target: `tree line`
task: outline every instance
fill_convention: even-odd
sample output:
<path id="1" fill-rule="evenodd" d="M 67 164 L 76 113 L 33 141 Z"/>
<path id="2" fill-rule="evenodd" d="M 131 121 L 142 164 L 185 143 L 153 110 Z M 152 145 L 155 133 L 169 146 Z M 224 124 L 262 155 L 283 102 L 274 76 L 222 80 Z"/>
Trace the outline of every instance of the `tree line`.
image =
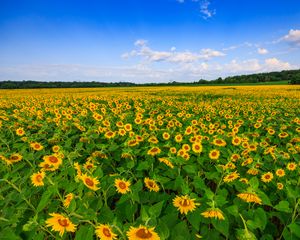
<path id="1" fill-rule="evenodd" d="M 224 79 L 220 77 L 214 80 L 208 80 L 200 79 L 199 81 L 191 82 L 181 82 L 171 81 L 167 83 L 150 83 L 138 84 L 130 82 L 113 82 L 109 83 L 92 81 L 93 82 L 63 82 L 65 81 L 48 82 L 28 80 L 18 81 L 4 80 L 6 81 L 0 81 L 0 89 L 20 89 L 43 88 L 86 88 L 109 87 L 119 87 L 142 86 L 159 86 L 198 85 L 208 85 L 231 84 L 237 84 L 260 83 L 284 81 L 288 81 L 289 84 L 300 84 L 300 69 L 298 70 L 287 70 L 279 72 L 259 73 L 255 74 L 232 76 L 228 77 L 224 78 Z"/>

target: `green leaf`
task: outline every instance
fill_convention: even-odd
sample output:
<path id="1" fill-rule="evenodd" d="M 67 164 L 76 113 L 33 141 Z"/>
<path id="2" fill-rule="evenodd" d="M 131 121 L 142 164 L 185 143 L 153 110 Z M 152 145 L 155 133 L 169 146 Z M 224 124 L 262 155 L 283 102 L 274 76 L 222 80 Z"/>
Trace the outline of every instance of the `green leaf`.
<path id="1" fill-rule="evenodd" d="M 289 206 L 289 202 L 287 201 L 281 201 L 275 206 L 274 207 L 275 209 L 281 212 L 291 213 L 292 211 L 291 207 L 290 209 Z"/>
<path id="2" fill-rule="evenodd" d="M 300 225 L 299 225 L 296 223 L 292 223 L 288 225 L 289 230 L 290 228 L 291 233 L 292 233 L 299 238 L 300 238 Z"/>
<path id="3" fill-rule="evenodd" d="M 142 204 L 140 213 L 142 221 L 146 222 L 149 218 L 149 216 L 148 212 L 146 208 L 147 207 L 143 205 Z"/>
<path id="4" fill-rule="evenodd" d="M 169 238 L 170 232 L 168 227 L 164 221 L 160 220 L 159 219 L 158 226 L 156 228 L 157 233 L 158 231 L 158 235 L 159 235 L 161 240 L 164 240 Z"/>
<path id="5" fill-rule="evenodd" d="M 37 209 L 37 213 L 38 212 L 42 211 L 50 202 L 52 200 L 50 199 L 55 191 L 56 187 L 54 186 L 50 187 L 49 186 L 48 190 L 47 190 L 43 193 L 40 201 L 38 205 L 36 211 Z"/>
<path id="6" fill-rule="evenodd" d="M 253 177 L 249 180 L 249 184 L 254 190 L 258 189 L 259 183 L 259 181 L 257 177 Z"/>
<path id="7" fill-rule="evenodd" d="M 233 206 L 228 206 L 230 207 L 226 208 L 228 212 L 229 213 L 234 216 L 237 217 L 239 216 L 239 211 L 237 206 L 235 205 L 231 205 Z"/>
<path id="8" fill-rule="evenodd" d="M 236 234 L 236 238 L 239 240 L 255 240 L 257 239 L 255 235 L 255 234 L 248 230 L 244 229 L 238 229 Z"/>
<path id="9" fill-rule="evenodd" d="M 76 231 L 75 240 L 83 240 L 81 239 L 88 240 L 93 240 L 93 238 L 94 230 L 92 226 L 88 225 L 80 225 L 79 230 Z"/>
<path id="10" fill-rule="evenodd" d="M 213 225 L 216 229 L 217 230 L 225 236 L 228 237 L 229 233 L 229 223 L 228 218 L 225 217 L 225 220 L 212 219 L 212 223 Z"/>
<path id="11" fill-rule="evenodd" d="M 196 168 L 194 165 L 187 165 L 183 167 L 184 171 L 186 171 L 186 173 L 191 174 L 195 174 L 197 169 Z"/>
<path id="12" fill-rule="evenodd" d="M 169 239 L 184 240 L 190 240 L 191 238 L 188 227 L 185 221 L 182 221 L 172 228 L 171 234 L 171 238 Z"/>
<path id="13" fill-rule="evenodd" d="M 160 215 L 162 208 L 164 204 L 164 201 L 160 201 L 162 202 L 157 203 L 150 207 L 149 211 L 150 215 L 154 217 L 158 217 Z"/>
<path id="14" fill-rule="evenodd" d="M 201 219 L 200 214 L 200 210 L 196 209 L 198 210 L 196 210 L 191 213 L 187 214 L 187 216 L 186 216 L 188 221 L 193 227 L 194 228 L 198 231 L 200 230 L 200 225 Z"/>
<path id="15" fill-rule="evenodd" d="M 148 170 L 150 166 L 150 163 L 148 161 L 144 161 L 140 163 L 139 164 L 136 169 L 138 171 L 144 170 Z"/>

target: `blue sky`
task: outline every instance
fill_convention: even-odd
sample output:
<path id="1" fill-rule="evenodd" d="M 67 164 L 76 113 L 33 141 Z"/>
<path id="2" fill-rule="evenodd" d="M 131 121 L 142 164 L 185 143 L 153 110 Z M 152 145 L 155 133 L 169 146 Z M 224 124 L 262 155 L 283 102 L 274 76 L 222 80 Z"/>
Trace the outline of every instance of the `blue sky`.
<path id="1" fill-rule="evenodd" d="M 196 81 L 201 78 L 210 79 L 232 75 L 300 68 L 300 0 L 245 0 L 241 1 L 231 0 L 76 0 L 69 1 L 46 0 L 0 0 L 0 80 L 19 80 L 28 79 L 48 81 L 99 81 L 112 82 L 117 81 L 146 82 Z"/>

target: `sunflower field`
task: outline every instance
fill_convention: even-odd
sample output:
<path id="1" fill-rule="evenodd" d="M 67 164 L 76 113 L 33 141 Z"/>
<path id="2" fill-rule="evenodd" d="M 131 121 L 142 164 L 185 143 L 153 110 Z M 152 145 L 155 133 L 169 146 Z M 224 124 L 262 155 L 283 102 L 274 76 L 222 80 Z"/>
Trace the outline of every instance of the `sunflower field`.
<path id="1" fill-rule="evenodd" d="M 220 86 L 216 87 L 149 87 L 82 89 L 1 90 L 0 99 L 0 239 L 64 239 L 139 240 L 248 239 L 300 239 L 300 86 Z"/>

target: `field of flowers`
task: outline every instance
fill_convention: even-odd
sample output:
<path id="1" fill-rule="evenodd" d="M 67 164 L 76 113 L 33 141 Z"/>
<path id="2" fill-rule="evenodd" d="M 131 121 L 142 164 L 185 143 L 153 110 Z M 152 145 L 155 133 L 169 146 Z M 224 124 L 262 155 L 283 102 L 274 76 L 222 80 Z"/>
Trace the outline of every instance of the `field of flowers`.
<path id="1" fill-rule="evenodd" d="M 181 240 L 206 239 L 300 239 L 300 86 L 270 86 L 224 87 L 187 87 L 80 89 L 1 90 L 0 99 L 0 239 L 103 239 L 155 240 L 162 239 Z"/>

